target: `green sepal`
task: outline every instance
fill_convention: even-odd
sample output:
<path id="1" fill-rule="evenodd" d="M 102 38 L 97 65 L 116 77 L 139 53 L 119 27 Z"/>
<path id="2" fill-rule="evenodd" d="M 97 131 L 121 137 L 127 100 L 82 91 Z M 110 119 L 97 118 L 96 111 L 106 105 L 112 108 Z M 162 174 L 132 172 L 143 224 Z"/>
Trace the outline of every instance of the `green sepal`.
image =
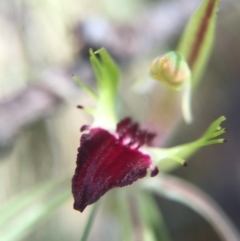
<path id="1" fill-rule="evenodd" d="M 179 44 L 178 51 L 184 55 L 190 67 L 192 72 L 192 77 L 194 87 L 195 86 L 203 73 L 207 63 L 213 46 L 216 24 L 216 20 L 217 8 L 219 4 L 219 0 L 204 0 L 200 6 L 190 19 L 182 37 Z"/>

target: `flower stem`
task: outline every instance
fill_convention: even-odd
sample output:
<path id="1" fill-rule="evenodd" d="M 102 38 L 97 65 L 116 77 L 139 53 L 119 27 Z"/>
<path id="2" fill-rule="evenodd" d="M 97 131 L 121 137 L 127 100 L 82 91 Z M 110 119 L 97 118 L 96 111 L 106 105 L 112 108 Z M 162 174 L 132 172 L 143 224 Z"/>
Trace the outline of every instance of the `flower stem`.
<path id="1" fill-rule="evenodd" d="M 94 204 L 90 214 L 87 221 L 86 225 L 84 229 L 84 231 L 80 240 L 81 241 L 86 241 L 88 237 L 94 221 L 97 211 L 99 204 L 99 202 L 98 202 Z"/>

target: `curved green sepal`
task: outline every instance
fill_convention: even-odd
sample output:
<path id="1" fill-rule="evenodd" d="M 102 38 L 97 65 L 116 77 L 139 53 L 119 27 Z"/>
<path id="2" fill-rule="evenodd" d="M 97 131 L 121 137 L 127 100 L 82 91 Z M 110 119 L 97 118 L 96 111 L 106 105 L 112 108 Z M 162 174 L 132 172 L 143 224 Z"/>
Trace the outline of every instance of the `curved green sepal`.
<path id="1" fill-rule="evenodd" d="M 184 55 L 191 69 L 192 73 L 193 85 L 195 86 L 203 73 L 209 58 L 211 50 L 213 46 L 215 30 L 216 26 L 216 18 L 217 8 L 219 4 L 219 0 L 204 0 L 200 6 L 190 19 L 179 44 L 178 51 Z"/>

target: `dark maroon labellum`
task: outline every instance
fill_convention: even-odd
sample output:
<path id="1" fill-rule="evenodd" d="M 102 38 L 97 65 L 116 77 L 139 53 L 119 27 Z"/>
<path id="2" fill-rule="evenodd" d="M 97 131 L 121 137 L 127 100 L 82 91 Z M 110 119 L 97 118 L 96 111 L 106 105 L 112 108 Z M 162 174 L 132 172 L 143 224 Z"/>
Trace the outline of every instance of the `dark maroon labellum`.
<path id="1" fill-rule="evenodd" d="M 91 128 L 88 134 L 83 134 L 80 141 L 80 147 L 78 148 L 77 165 L 72 181 L 72 191 L 74 198 L 74 208 L 82 212 L 86 207 L 86 206 L 95 202 L 96 201 L 109 190 L 115 187 L 122 187 L 131 184 L 140 178 L 146 176 L 147 168 L 152 167 L 152 162 L 150 156 L 142 153 L 138 149 L 141 145 L 150 143 L 154 136 L 153 134 L 139 130 L 138 124 L 132 124 L 131 119 L 126 118 L 117 125 L 117 137 L 102 128 Z M 156 167 L 153 170 L 152 176 L 156 175 L 158 171 Z"/>

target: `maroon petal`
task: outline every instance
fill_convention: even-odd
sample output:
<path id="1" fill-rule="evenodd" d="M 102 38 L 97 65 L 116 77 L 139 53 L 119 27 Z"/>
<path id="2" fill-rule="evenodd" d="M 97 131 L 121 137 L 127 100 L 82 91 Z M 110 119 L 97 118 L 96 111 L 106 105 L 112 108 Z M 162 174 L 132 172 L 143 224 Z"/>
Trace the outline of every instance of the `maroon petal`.
<path id="1" fill-rule="evenodd" d="M 137 130 L 129 127 L 131 120 L 123 123 L 123 127 L 120 125 L 121 133 L 120 136 L 116 137 L 105 130 L 100 128 L 91 128 L 88 134 L 83 134 L 80 141 L 80 146 L 78 150 L 77 161 L 77 166 L 72 181 L 72 191 L 74 198 L 74 208 L 82 212 L 86 206 L 93 203 L 109 190 L 115 187 L 122 187 L 131 184 L 138 179 L 146 176 L 147 170 L 152 164 L 150 156 L 142 153 L 135 147 L 133 148 L 132 143 L 135 143 L 130 139 L 133 138 L 138 139 L 137 134 Z M 124 130 L 125 124 L 130 131 L 130 136 L 126 135 Z M 126 143 L 127 139 L 130 143 Z"/>

